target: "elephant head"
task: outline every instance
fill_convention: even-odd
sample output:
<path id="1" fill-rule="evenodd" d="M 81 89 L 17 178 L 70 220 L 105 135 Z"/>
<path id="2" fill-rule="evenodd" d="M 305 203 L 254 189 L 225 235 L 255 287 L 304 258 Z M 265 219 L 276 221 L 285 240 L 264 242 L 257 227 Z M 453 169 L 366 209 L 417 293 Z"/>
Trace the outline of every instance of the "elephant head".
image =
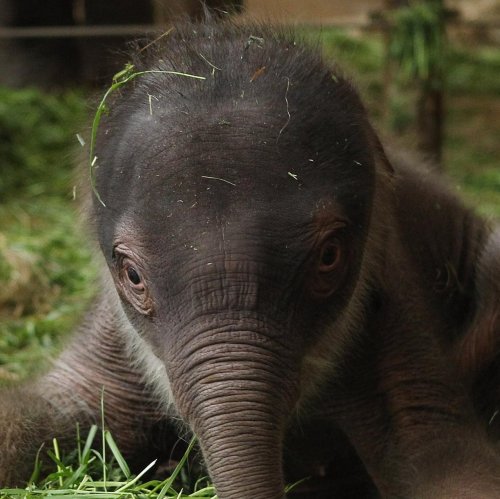
<path id="1" fill-rule="evenodd" d="M 201 27 L 172 34 L 160 48 L 134 62 L 137 71 L 150 71 L 129 84 L 111 104 L 109 115 L 101 122 L 97 142 L 96 187 L 105 207 L 96 198 L 93 211 L 100 243 L 131 330 L 165 366 L 175 410 L 198 437 L 206 464 L 221 498 L 279 498 L 284 496 L 282 461 L 284 432 L 292 414 L 317 386 L 324 371 L 334 368 L 335 360 L 349 344 L 353 324 L 359 319 L 359 298 L 365 289 L 360 274 L 367 273 L 363 258 L 375 184 L 375 160 L 364 109 L 348 81 L 332 73 L 311 50 L 296 47 L 291 40 L 268 31 L 258 36 L 249 28 Z M 169 73 L 173 71 L 205 76 L 203 81 Z"/>

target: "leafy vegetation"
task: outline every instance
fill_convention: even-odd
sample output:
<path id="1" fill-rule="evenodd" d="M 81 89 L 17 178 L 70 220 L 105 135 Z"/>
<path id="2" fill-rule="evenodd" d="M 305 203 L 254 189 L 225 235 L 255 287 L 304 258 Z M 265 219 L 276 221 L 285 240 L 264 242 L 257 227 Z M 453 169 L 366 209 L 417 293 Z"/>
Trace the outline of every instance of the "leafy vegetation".
<path id="1" fill-rule="evenodd" d="M 391 59 L 396 61 L 404 78 L 409 80 L 415 78 L 424 81 L 441 72 L 444 63 L 443 38 L 442 28 L 443 8 L 439 2 L 414 2 L 409 5 L 390 11 L 387 17 L 392 26 L 391 34 L 390 53 Z"/>

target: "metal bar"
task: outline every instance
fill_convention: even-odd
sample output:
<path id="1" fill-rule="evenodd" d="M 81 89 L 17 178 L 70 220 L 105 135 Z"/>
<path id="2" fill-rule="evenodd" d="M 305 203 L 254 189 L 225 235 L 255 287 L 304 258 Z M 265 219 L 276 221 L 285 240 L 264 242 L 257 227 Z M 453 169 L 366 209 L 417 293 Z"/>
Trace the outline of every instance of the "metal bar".
<path id="1" fill-rule="evenodd" d="M 148 24 L 146 25 L 93 25 L 83 26 L 79 25 L 71 26 L 45 26 L 23 27 L 0 27 L 0 39 L 53 38 L 69 38 L 115 36 L 131 36 L 145 34 L 169 29 L 170 25 Z M 366 20 L 358 21 L 352 19 L 338 20 L 333 20 L 306 23 L 312 25 L 321 24 L 325 26 L 334 27 L 357 27 L 361 28 L 367 26 Z"/>
<path id="2" fill-rule="evenodd" d="M 33 27 L 0 27 L 0 39 L 74 38 L 135 36 L 167 30 L 170 26 L 164 25 L 146 24 L 148 25 L 103 25 L 81 26 L 55 26 Z M 385 29 L 380 23 L 367 22 L 363 20 L 358 21 L 353 19 L 345 18 L 347 19 L 331 19 L 315 22 L 299 23 L 302 25 L 346 28 L 375 29 Z M 454 22 L 449 25 L 455 27 L 459 26 L 462 27 L 479 28 L 487 30 L 500 28 L 500 21 L 490 21 L 486 22 L 476 21 L 469 21 L 465 22 Z"/>
<path id="3" fill-rule="evenodd" d="M 150 24 L 151 25 L 105 25 L 83 26 L 55 26 L 33 27 L 0 27 L 0 39 L 50 38 L 69 38 L 115 36 L 131 36 L 161 31 L 162 26 Z"/>

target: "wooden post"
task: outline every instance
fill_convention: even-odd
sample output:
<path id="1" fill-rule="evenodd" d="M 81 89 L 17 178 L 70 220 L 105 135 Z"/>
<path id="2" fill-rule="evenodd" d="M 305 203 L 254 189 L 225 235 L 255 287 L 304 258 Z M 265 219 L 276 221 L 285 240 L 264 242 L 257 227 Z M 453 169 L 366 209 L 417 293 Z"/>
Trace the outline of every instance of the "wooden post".
<path id="1" fill-rule="evenodd" d="M 417 122 L 418 148 L 425 156 L 433 161 L 438 168 L 442 168 L 444 115 L 444 94 L 442 86 L 442 78 L 437 75 L 432 80 L 421 82 L 417 102 Z"/>
<path id="2" fill-rule="evenodd" d="M 444 112 L 444 99 L 442 61 L 434 59 L 429 62 L 428 74 L 423 74 L 416 73 L 414 77 L 416 82 L 417 98 L 415 104 L 415 114 L 416 120 L 415 127 L 418 149 L 438 167 L 441 167 L 443 140 Z M 384 74 L 384 108 L 385 122 L 389 120 L 391 100 L 394 87 L 394 65 L 390 53 L 390 47 L 394 36 L 389 22 L 386 26 L 385 40 L 386 44 L 386 60 Z M 443 5 L 443 0 L 421 0 L 434 4 L 439 14 L 436 26 L 431 28 L 436 30 L 438 36 L 441 40 L 440 45 L 443 47 L 445 24 Z M 387 10 L 410 6 L 409 0 L 386 0 L 385 6 Z"/>
<path id="3" fill-rule="evenodd" d="M 432 160 L 436 166 L 440 169 L 442 168 L 444 125 L 444 76 L 441 68 L 441 64 L 438 63 L 435 67 L 431 67 L 431 71 L 427 79 L 420 82 L 419 95 L 417 101 L 417 124 L 418 146 L 419 150 L 423 152 L 425 156 Z M 443 46 L 445 34 L 444 9 L 443 0 L 426 0 L 437 4 L 440 13 L 439 16 L 437 29 Z"/>

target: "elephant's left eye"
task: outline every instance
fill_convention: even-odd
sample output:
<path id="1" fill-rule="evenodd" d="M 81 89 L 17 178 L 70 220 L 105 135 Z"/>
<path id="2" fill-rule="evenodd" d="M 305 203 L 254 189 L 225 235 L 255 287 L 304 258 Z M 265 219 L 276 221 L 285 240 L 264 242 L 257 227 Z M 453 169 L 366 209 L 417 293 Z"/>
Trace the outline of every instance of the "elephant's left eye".
<path id="1" fill-rule="evenodd" d="M 341 249 L 339 243 L 335 240 L 330 241 L 326 241 L 321 248 L 318 269 L 319 272 L 329 272 L 335 269 L 340 262 L 341 256 Z"/>
<path id="2" fill-rule="evenodd" d="M 341 228 L 330 231 L 322 236 L 317 243 L 313 255 L 311 272 L 309 281 L 311 290 L 316 297 L 321 298 L 327 298 L 339 288 L 343 283 L 343 277 L 346 271 L 345 245 L 341 235 Z"/>

